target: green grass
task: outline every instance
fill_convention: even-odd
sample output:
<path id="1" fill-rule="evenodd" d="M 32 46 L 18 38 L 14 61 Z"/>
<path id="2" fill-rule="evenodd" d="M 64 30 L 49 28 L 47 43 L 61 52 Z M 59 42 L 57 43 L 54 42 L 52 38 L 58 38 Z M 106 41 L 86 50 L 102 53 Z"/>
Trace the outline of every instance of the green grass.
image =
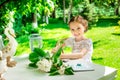
<path id="1" fill-rule="evenodd" d="M 92 61 L 95 63 L 103 65 L 112 67 L 118 69 L 117 77 L 116 80 L 120 80 L 120 34 L 118 33 L 116 34 L 114 30 L 114 27 L 112 26 L 98 26 L 96 27 L 91 28 L 93 29 L 88 30 L 88 31 L 85 35 L 89 38 L 91 38 L 93 42 L 94 50 L 92 57 Z M 58 40 L 66 37 L 70 36 L 71 34 L 67 25 L 68 24 L 65 24 L 61 22 L 57 22 L 55 23 L 50 24 L 46 26 L 45 26 L 40 35 L 42 36 L 43 40 L 43 48 L 46 50 L 52 51 L 51 50 L 55 45 Z M 25 35 L 23 36 L 22 36 L 18 38 L 17 39 L 18 43 L 19 41 L 19 46 L 18 46 L 16 55 L 22 55 L 20 54 L 30 53 L 29 44 L 29 38 L 27 37 L 30 37 Z"/>
<path id="2" fill-rule="evenodd" d="M 94 46 L 94 50 L 92 58 L 93 62 L 99 64 L 112 67 L 118 69 L 118 73 L 117 76 L 118 76 L 116 80 L 120 80 L 120 76 L 119 78 L 120 74 L 120 53 L 119 55 L 120 49 L 120 44 L 119 46 L 120 40 L 120 35 L 116 35 L 112 34 L 114 33 L 114 29 L 111 25 L 111 27 L 96 27 L 91 29 L 93 30 L 89 30 L 87 34 L 86 35 L 91 38 L 92 38 Z"/>

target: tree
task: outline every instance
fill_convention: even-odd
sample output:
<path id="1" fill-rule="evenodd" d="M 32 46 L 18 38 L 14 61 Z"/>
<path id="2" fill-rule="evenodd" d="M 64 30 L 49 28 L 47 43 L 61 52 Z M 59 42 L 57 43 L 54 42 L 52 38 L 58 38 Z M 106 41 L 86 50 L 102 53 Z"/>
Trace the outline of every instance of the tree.
<path id="1" fill-rule="evenodd" d="M 74 1 L 70 0 L 69 7 L 68 15 L 68 19 L 67 24 L 70 20 L 72 12 L 73 2 Z"/>
<path id="2" fill-rule="evenodd" d="M 42 0 L 42 4 L 43 8 L 42 10 L 43 22 L 46 22 L 48 24 L 49 23 L 49 19 L 48 18 L 53 10 L 54 10 L 54 3 L 50 0 Z"/>
<path id="3" fill-rule="evenodd" d="M 116 1 L 117 4 L 115 5 L 117 5 L 115 10 L 115 14 L 119 16 L 120 14 L 120 0 Z"/>
<path id="4" fill-rule="evenodd" d="M 14 11 L 15 13 L 15 15 L 13 17 L 17 19 L 18 17 L 21 22 L 23 19 L 20 18 L 23 18 L 28 17 L 32 18 L 31 21 L 34 25 L 35 23 L 36 25 L 32 26 L 35 27 L 37 27 L 37 18 L 37 14 L 41 15 L 42 17 L 42 10 L 46 16 L 49 16 L 52 11 L 53 11 L 54 5 L 51 0 L 22 0 L 24 1 L 18 0 L 2 0 L 1 2 L 0 0 L 1 5 L 0 3 L 0 13 L 1 17 L 0 21 L 1 19 L 1 23 L 0 25 L 6 25 L 7 22 L 8 24 L 9 19 L 6 18 L 8 18 L 7 14 L 8 16 L 9 12 Z M 41 3 L 45 3 L 45 5 L 43 4 Z M 27 22 L 27 20 L 24 20 L 25 21 Z M 22 17 L 23 15 L 24 17 Z M 30 15 L 31 14 L 33 15 Z M 30 17 L 31 16 L 33 17 Z"/>
<path id="5" fill-rule="evenodd" d="M 65 24 L 66 22 L 66 18 L 65 7 L 65 0 L 63 0 L 63 18 Z"/>

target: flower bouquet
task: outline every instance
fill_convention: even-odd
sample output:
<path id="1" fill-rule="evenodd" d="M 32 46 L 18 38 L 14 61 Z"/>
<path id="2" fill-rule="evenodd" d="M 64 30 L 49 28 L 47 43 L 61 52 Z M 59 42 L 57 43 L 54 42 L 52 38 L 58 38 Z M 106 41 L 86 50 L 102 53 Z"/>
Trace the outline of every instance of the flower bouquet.
<path id="1" fill-rule="evenodd" d="M 73 75 L 74 74 L 72 68 L 64 64 L 64 63 L 60 58 L 61 53 L 62 49 L 62 48 L 63 47 L 59 48 L 57 52 L 51 55 L 51 53 L 47 52 L 46 53 L 43 49 L 37 48 L 35 48 L 33 52 L 29 54 L 29 59 L 31 63 L 28 65 L 35 68 L 39 68 L 37 69 L 44 72 L 51 73 L 49 75 L 51 76 L 64 74 L 69 75 Z"/>

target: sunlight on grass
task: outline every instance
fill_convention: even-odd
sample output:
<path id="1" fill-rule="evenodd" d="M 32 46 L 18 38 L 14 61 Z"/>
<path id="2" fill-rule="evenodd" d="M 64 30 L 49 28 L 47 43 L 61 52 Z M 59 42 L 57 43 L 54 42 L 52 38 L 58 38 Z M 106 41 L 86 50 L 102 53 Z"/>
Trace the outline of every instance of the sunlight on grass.
<path id="1" fill-rule="evenodd" d="M 22 36 L 18 38 L 17 37 L 18 45 L 17 50 L 15 55 L 18 56 L 23 54 L 27 54 L 31 52 L 29 45 L 29 36 L 27 35 L 23 35 L 25 36 Z"/>
<path id="2" fill-rule="evenodd" d="M 67 30 L 63 28 L 56 28 L 58 29 L 53 29 L 51 30 L 47 29 L 43 31 L 42 30 L 41 36 L 45 39 L 51 38 L 52 39 L 58 39 L 56 40 L 63 38 L 69 37 L 70 35 L 70 31 Z"/>
<path id="3" fill-rule="evenodd" d="M 29 44 L 27 43 L 22 43 L 18 45 L 16 55 L 17 56 L 24 54 L 29 54 L 31 51 L 29 47 Z"/>
<path id="4" fill-rule="evenodd" d="M 113 67 L 117 69 L 118 69 L 118 71 L 117 76 L 118 76 L 116 80 L 120 80 L 120 69 L 119 65 L 120 67 L 119 61 L 120 63 L 120 53 L 119 55 L 120 49 L 120 44 L 119 46 L 120 41 L 120 37 L 119 35 L 115 35 L 111 34 L 114 33 L 113 27 L 104 27 L 106 28 L 102 27 L 96 27 L 98 28 L 94 27 L 96 28 L 92 28 L 92 30 L 89 30 L 88 33 L 86 33 L 87 36 L 91 38 L 92 38 L 94 45 L 94 51 L 92 56 L 93 62 L 99 64 L 107 66 Z"/>
<path id="5" fill-rule="evenodd" d="M 43 47 L 44 49 L 48 49 L 49 51 L 53 48 L 54 48 L 58 40 L 69 37 L 70 35 L 70 31 L 67 30 L 63 28 L 59 28 L 55 29 L 51 29 L 53 30 L 47 29 L 43 31 L 42 31 L 41 35 L 43 39 L 43 45 L 44 43 Z"/>

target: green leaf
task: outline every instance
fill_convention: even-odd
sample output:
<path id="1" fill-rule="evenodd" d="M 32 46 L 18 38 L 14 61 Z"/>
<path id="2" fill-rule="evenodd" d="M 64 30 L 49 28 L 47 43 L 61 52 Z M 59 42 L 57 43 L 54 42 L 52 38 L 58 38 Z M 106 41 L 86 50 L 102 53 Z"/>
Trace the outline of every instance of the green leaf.
<path id="1" fill-rule="evenodd" d="M 58 67 L 62 66 L 63 65 L 63 61 L 61 60 L 59 60 L 57 66 Z"/>
<path id="2" fill-rule="evenodd" d="M 49 58 L 50 57 L 49 53 L 47 53 L 43 50 L 39 48 L 35 48 L 34 51 L 36 53 L 40 56 L 45 58 Z"/>
<path id="3" fill-rule="evenodd" d="M 48 52 L 46 52 L 46 56 L 45 57 L 46 59 L 50 59 L 50 53 Z"/>
<path id="4" fill-rule="evenodd" d="M 51 73 L 48 75 L 51 76 L 59 75 L 59 72 L 57 71 L 55 71 Z"/>
<path id="5" fill-rule="evenodd" d="M 59 58 L 61 54 L 62 50 L 62 46 L 61 48 L 59 48 L 57 52 L 52 56 L 55 58 Z"/>
<path id="6" fill-rule="evenodd" d="M 65 69 L 65 74 L 68 75 L 73 75 L 74 73 L 73 74 L 73 69 L 70 67 L 69 67 Z"/>
<path id="7" fill-rule="evenodd" d="M 57 63 L 60 59 L 60 56 L 62 51 L 62 47 L 60 48 L 59 49 L 56 53 L 53 54 L 52 59 L 53 63 Z"/>
<path id="8" fill-rule="evenodd" d="M 57 66 L 56 68 L 53 64 L 52 66 L 49 73 L 53 73 L 53 72 L 57 71 Z"/>
<path id="9" fill-rule="evenodd" d="M 38 54 L 34 52 L 33 51 L 30 55 L 29 53 L 29 60 L 32 62 L 36 62 L 40 60 L 40 59 Z"/>
<path id="10" fill-rule="evenodd" d="M 29 63 L 29 66 L 32 67 L 37 68 L 37 67 L 36 63 Z"/>

